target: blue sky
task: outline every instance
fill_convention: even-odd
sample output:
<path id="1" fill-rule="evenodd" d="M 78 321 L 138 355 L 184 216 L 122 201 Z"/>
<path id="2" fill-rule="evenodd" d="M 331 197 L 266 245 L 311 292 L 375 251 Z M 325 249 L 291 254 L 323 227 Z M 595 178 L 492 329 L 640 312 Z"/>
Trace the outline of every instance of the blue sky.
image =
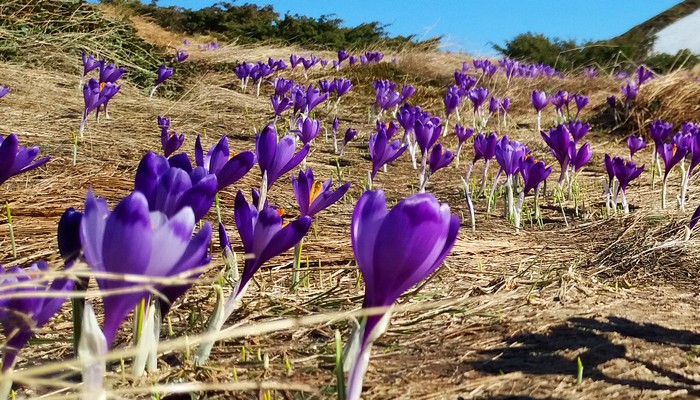
<path id="1" fill-rule="evenodd" d="M 277 0 L 261 1 L 239 0 L 235 4 L 251 3 L 261 5 L 272 4 L 281 15 L 287 12 L 315 17 L 327 14 L 335 14 L 345 21 L 346 26 L 354 26 L 364 22 L 377 21 L 389 25 L 386 29 L 390 34 L 401 35 L 416 34 L 420 39 L 440 35 L 444 36 L 445 49 L 466 51 L 478 55 L 493 55 L 491 43 L 501 44 L 518 34 L 530 31 L 564 39 L 589 40 L 607 39 L 623 33 L 632 27 L 681 2 L 676 0 L 594 0 L 572 1 L 540 0 L 481 0 L 475 1 L 461 0 L 402 0 Z M 176 5 L 195 9 L 208 6 L 216 2 L 208 0 L 160 0 L 158 4 L 164 6 Z"/>

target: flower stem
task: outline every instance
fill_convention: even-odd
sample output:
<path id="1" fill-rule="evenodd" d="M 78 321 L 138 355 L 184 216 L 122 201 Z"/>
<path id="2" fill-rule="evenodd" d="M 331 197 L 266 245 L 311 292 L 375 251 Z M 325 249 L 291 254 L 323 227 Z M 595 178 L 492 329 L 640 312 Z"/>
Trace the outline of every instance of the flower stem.
<path id="1" fill-rule="evenodd" d="M 662 187 L 662 209 L 665 209 L 666 207 L 667 187 L 667 175 L 665 175 L 663 180 Z"/>
<path id="2" fill-rule="evenodd" d="M 299 282 L 299 273 L 301 258 L 303 242 L 303 238 L 295 245 L 294 252 L 293 266 L 292 287 L 295 291 Z"/>
<path id="3" fill-rule="evenodd" d="M 9 202 L 6 202 L 6 215 L 7 217 L 10 236 L 11 242 L 11 247 L 13 258 L 17 257 L 15 238 L 12 217 Z"/>

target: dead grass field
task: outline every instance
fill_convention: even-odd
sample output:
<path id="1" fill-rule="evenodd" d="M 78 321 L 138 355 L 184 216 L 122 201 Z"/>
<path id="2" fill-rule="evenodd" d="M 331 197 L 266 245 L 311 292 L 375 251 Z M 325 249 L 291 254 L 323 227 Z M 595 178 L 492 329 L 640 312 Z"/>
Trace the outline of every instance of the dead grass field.
<path id="1" fill-rule="evenodd" d="M 443 267 L 424 285 L 404 297 L 387 333 L 377 341 L 365 381 L 365 399 L 626 399 L 693 398 L 700 396 L 700 323 L 698 317 L 699 241 L 682 241 L 689 213 L 660 209 L 660 186 L 652 187 L 647 172 L 628 190 L 633 212 L 626 217 L 603 218 L 603 154 L 625 155 L 628 126 L 614 130 L 596 125 L 589 136 L 595 156 L 583 172 L 581 217 L 573 216 L 572 204 L 567 204 L 565 219 L 548 194 L 542 230 L 527 222 L 519 235 L 503 219 L 500 206 L 487 215 L 484 198 L 476 200 L 476 233 L 463 222 L 458 241 Z M 0 262 L 7 267 L 42 258 L 59 268 L 55 234 L 58 219 L 66 207 L 81 208 L 88 187 L 113 205 L 132 189 L 134 172 L 143 153 L 160 149 L 156 115 L 170 116 L 173 129 L 187 136 L 182 150 L 192 152 L 196 135 L 201 134 L 205 149 L 227 134 L 233 151 L 254 150 L 254 131 L 271 119 L 267 86 L 260 97 L 241 91 L 233 72 L 206 72 L 186 82 L 184 90 L 148 99 L 147 90 L 125 82 L 121 92 L 110 102 L 110 120 L 89 121 L 78 154 L 77 167 L 72 165 L 72 131 L 77 130 L 82 109 L 75 58 L 75 74 L 0 62 L 0 84 L 12 86 L 12 93 L 0 101 L 0 133 L 17 132 L 23 145 L 37 145 L 53 159 L 42 169 L 12 179 L 2 186 L 0 198 L 11 205 L 18 245 L 18 258 L 11 257 L 7 221 L 0 219 Z M 352 125 L 361 133 L 345 154 L 343 178 L 353 183 L 347 198 L 320 214 L 302 255 L 308 262 L 304 286 L 291 293 L 291 253 L 271 260 L 227 325 L 255 326 L 264 322 L 358 309 L 364 290 L 358 283 L 349 236 L 350 215 L 371 162 L 366 157 L 367 139 L 374 126 L 367 121 L 367 110 L 373 100 L 370 82 L 378 77 L 417 85 L 415 101 L 433 113 L 442 113 L 441 93 L 464 56 L 399 52 L 397 66 L 386 63 L 376 66 L 311 72 L 309 82 L 341 75 L 352 79 L 355 87 L 340 105 L 341 132 Z M 350 326 L 345 319 L 329 321 L 219 341 L 207 367 L 196 368 L 186 348 L 169 351 L 161 357 L 159 373 L 134 382 L 117 361 L 107 368 L 116 396 L 146 398 L 150 394 L 129 392 L 129 388 L 160 387 L 169 383 L 196 382 L 212 385 L 193 391 L 193 398 L 236 398 L 313 399 L 334 398 L 334 331 L 338 328 L 346 339 Z M 500 132 L 527 143 L 538 156 L 554 163 L 535 128 L 528 97 L 533 88 L 586 93 L 592 99 L 584 119 L 600 117 L 607 95 L 619 92 L 619 82 L 603 77 L 587 83 L 578 78 L 547 80 L 517 80 L 509 91 L 513 104 L 508 126 Z M 172 338 L 200 334 L 215 300 L 210 284 L 223 264 L 217 246 L 209 270 L 171 311 Z M 70 310 L 68 304 L 23 352 L 16 370 L 72 358 Z M 219 51 L 197 51 L 196 42 L 189 48 L 194 61 L 211 64 L 285 57 L 302 49 L 225 45 Z M 467 145 L 459 168 L 451 167 L 434 175 L 428 190 L 458 214 L 468 216 L 460 181 L 473 154 Z M 375 179 L 392 202 L 413 193 L 418 178 L 405 155 Z M 222 194 L 222 215 L 235 247 L 240 246 L 233 223 L 234 192 L 260 186 L 257 166 L 239 183 Z M 319 138 L 307 160 L 318 178 L 337 178 L 332 144 Z M 289 219 L 297 215 L 288 178 L 280 180 L 270 192 L 270 202 L 285 208 Z M 137 20 L 138 33 L 162 46 L 181 41 L 182 37 L 161 31 L 145 20 Z M 18 395 L 37 398 L 46 395 L 64 396 L 59 387 L 17 384 Z M 53 377 L 69 386 L 76 383 L 76 374 L 69 369 Z M 490 84 L 497 96 L 503 96 L 504 83 L 498 75 Z M 700 205 L 700 192 L 691 184 L 689 207 Z M 322 105 L 317 115 L 329 127 L 332 117 Z M 116 340 L 116 348 L 131 343 L 125 329 Z M 576 385 L 577 357 L 583 363 L 583 381 Z M 670 196 L 674 198 L 680 175 L 672 174 Z M 234 390 L 234 368 L 239 384 L 250 383 L 246 390 Z M 190 398 L 190 394 L 163 394 L 168 399 Z M 451 135 L 442 141 L 454 149 L 457 140 Z M 644 162 L 652 157 L 648 148 L 637 157 Z M 670 98 L 678 91 L 664 88 L 658 92 Z M 687 118 L 699 118 L 696 101 Z M 269 369 L 257 356 L 269 355 Z M 543 126 L 552 125 L 549 108 Z M 290 76 L 305 82 L 298 69 Z M 666 83 L 663 76 L 649 86 Z M 481 176 L 478 163 L 473 176 Z M 216 220 L 214 209 L 207 219 Z"/>

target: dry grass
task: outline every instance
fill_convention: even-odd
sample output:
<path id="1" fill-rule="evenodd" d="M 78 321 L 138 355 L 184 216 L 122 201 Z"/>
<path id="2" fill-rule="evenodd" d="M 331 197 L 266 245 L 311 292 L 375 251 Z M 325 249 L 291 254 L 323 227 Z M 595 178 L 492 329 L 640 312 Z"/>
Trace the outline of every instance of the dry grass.
<path id="1" fill-rule="evenodd" d="M 646 131 L 646 127 L 656 119 L 661 119 L 677 126 L 686 121 L 700 121 L 700 83 L 690 76 L 687 71 L 678 71 L 667 75 L 659 77 L 643 85 L 631 110 L 631 118 L 641 130 Z"/>
<path id="2" fill-rule="evenodd" d="M 581 217 L 574 216 L 571 202 L 566 203 L 566 220 L 549 193 L 541 229 L 528 223 L 519 235 L 502 219 L 500 206 L 487 215 L 484 198 L 476 199 L 477 232 L 464 226 L 443 268 L 430 280 L 401 299 L 389 331 L 377 343 L 365 384 L 365 398 L 457 399 L 462 398 L 632 398 L 691 397 L 698 394 L 697 357 L 691 347 L 699 344 L 695 288 L 698 276 L 697 241 L 680 242 L 687 214 L 658 209 L 659 190 L 646 174 L 628 190 L 634 214 L 610 219 L 601 216 L 602 153 L 625 154 L 625 146 L 600 128 L 589 135 L 596 156 L 581 176 Z M 216 253 L 209 269 L 174 307 L 169 318 L 174 335 L 165 330 L 158 373 L 134 381 L 117 360 L 128 355 L 129 332 L 120 332 L 107 377 L 116 397 L 145 398 L 154 389 L 175 399 L 187 393 L 204 398 L 261 398 L 269 392 L 272 398 L 334 398 L 334 333 L 337 328 L 346 338 L 349 332 L 348 313 L 360 307 L 362 296 L 349 239 L 349 218 L 370 164 L 366 157 L 366 142 L 374 124 L 366 122 L 373 79 L 384 78 L 417 85 L 416 101 L 434 114 L 442 111 L 441 91 L 461 62 L 461 55 L 397 53 L 400 63 L 348 68 L 341 71 L 313 70 L 308 82 L 337 75 L 351 77 L 356 86 L 340 105 L 341 131 L 353 125 L 361 135 L 348 149 L 343 168 L 344 179 L 353 183 L 349 196 L 317 217 L 318 236 L 311 234 L 304 246 L 304 285 L 291 292 L 290 254 L 277 257 L 260 274 L 213 352 L 209 366 L 196 368 L 189 355 L 214 303 L 210 284 L 224 263 Z M 186 135 L 184 150 L 191 152 L 196 134 L 200 134 L 206 148 L 227 134 L 233 151 L 254 149 L 254 131 L 271 119 L 266 95 L 242 93 L 235 78 L 228 72 L 209 72 L 188 80 L 182 93 L 148 100 L 146 91 L 127 82 L 110 105 L 111 120 L 90 121 L 78 152 L 78 166 L 72 167 L 71 131 L 77 130 L 82 103 L 77 87 L 78 76 L 41 67 L 31 68 L 0 62 L 0 82 L 14 89 L 1 103 L 0 132 L 17 132 L 23 145 L 37 145 L 53 159 L 45 168 L 12 179 L 2 186 L 2 197 L 12 206 L 19 253 L 16 260 L 10 256 L 6 220 L 0 221 L 0 259 L 5 267 L 44 258 L 57 268 L 60 264 L 55 243 L 56 222 L 66 206 L 81 208 L 88 187 L 113 205 L 131 190 L 137 162 L 146 151 L 160 148 L 156 115 L 171 116 L 173 129 Z M 79 381 L 72 366 L 70 310 L 66 306 L 22 353 L 17 370 L 19 395 L 64 397 Z M 580 91 L 592 98 L 588 119 L 618 84 L 606 78 L 588 82 L 570 78 L 550 80 L 515 80 L 507 90 L 513 101 L 510 125 L 499 130 L 528 144 L 538 157 L 553 162 L 534 130 L 534 115 L 528 102 L 531 89 Z M 216 52 L 192 52 L 194 60 L 216 67 L 216 63 L 285 57 L 301 49 L 226 45 Z M 460 215 L 467 215 L 459 178 L 471 157 L 471 149 L 464 149 L 461 167 L 436 172 L 428 189 Z M 416 175 L 407 158 L 401 158 L 376 180 L 392 202 L 413 193 Z M 233 193 L 260 185 L 256 168 L 236 186 L 222 193 L 223 217 L 235 247 L 241 250 L 232 219 Z M 336 178 L 332 145 L 319 138 L 308 161 L 318 178 Z M 286 209 L 290 219 L 296 215 L 290 184 L 283 178 L 271 190 L 270 201 Z M 499 75 L 487 83 L 498 96 L 506 92 L 505 82 Z M 575 385 L 576 357 L 584 362 L 584 383 Z M 328 127 L 333 114 L 322 105 L 316 115 Z M 698 191 L 691 187 L 689 205 L 698 204 Z M 305 83 L 300 70 L 283 75 Z M 678 185 L 678 176 L 672 174 L 670 195 Z M 441 141 L 454 148 L 455 139 L 451 135 Z M 657 78 L 640 95 L 662 84 Z M 156 35 L 169 43 L 182 38 Z M 269 355 L 269 369 L 257 356 Z M 480 163 L 472 175 L 480 176 Z M 638 157 L 648 160 L 648 150 Z M 552 123 L 546 115 L 544 127 Z"/>

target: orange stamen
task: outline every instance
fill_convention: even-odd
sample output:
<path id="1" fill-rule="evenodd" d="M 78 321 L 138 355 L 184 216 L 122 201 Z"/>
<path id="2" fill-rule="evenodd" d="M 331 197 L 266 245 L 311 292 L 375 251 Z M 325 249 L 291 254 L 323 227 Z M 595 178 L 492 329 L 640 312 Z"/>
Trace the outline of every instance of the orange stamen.
<path id="1" fill-rule="evenodd" d="M 317 181 L 313 185 L 310 192 L 309 204 L 313 203 L 313 202 L 318 196 L 321 192 L 322 187 L 322 183 Z"/>

